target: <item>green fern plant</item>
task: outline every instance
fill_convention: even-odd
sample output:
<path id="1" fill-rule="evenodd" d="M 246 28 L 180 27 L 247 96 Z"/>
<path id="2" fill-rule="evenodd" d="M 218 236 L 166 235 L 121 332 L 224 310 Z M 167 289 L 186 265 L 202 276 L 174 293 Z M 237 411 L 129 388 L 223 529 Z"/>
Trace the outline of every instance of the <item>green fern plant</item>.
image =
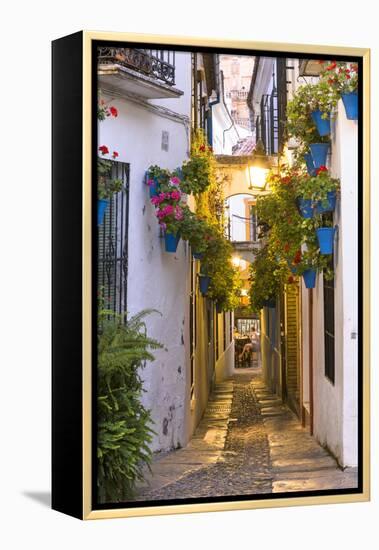
<path id="1" fill-rule="evenodd" d="M 152 453 L 149 446 L 152 440 L 153 432 L 150 411 L 144 408 L 141 402 L 141 397 L 144 390 L 140 372 L 147 362 L 155 359 L 151 351 L 163 347 L 160 343 L 148 337 L 144 320 L 153 310 L 146 310 L 128 319 L 105 309 L 100 309 L 99 314 L 97 400 L 97 421 L 98 499 L 100 503 L 128 500 L 133 496 L 136 482 L 143 479 L 143 468 L 150 465 Z M 103 305 L 100 297 L 99 306 Z"/>

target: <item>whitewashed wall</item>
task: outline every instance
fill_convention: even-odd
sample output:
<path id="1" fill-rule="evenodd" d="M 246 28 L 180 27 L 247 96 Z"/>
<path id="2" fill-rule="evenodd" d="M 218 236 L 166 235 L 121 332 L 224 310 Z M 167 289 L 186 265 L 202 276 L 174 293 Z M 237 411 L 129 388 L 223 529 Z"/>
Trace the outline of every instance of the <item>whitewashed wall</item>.
<path id="1" fill-rule="evenodd" d="M 185 444 L 188 438 L 189 390 L 189 373 L 185 339 L 188 323 L 187 315 L 188 307 L 188 251 L 186 243 L 180 241 L 176 255 L 164 252 L 164 240 L 159 237 L 159 230 L 153 207 L 150 203 L 148 189 L 143 183 L 145 171 L 151 165 L 156 164 L 164 168 L 175 169 L 188 157 L 189 129 L 182 116 L 189 117 L 191 106 L 190 81 L 191 71 L 190 54 L 177 54 L 176 87 L 185 92 L 180 99 L 153 100 L 149 103 L 177 112 L 182 118 L 171 113 L 158 111 L 121 97 L 114 97 L 111 103 L 120 111 L 117 119 L 110 118 L 100 123 L 99 145 L 106 144 L 111 151 L 118 150 L 119 160 L 130 164 L 129 242 L 128 257 L 128 311 L 132 314 L 146 308 L 152 308 L 161 312 L 162 318 L 155 313 L 147 319 L 148 334 L 161 342 L 165 348 L 154 352 L 157 360 L 148 363 L 143 373 L 144 384 L 146 391 L 143 397 L 144 405 L 151 410 L 156 433 L 152 446 L 153 450 L 165 450 Z M 161 150 L 162 130 L 169 132 L 169 152 Z M 105 95 L 106 101 L 113 98 Z"/>
<path id="2" fill-rule="evenodd" d="M 220 102 L 212 106 L 212 114 L 213 150 L 215 154 L 220 154 L 231 155 L 233 146 L 235 146 L 240 138 L 245 137 L 245 135 L 240 134 L 236 126 L 234 125 L 225 105 L 221 98 Z"/>
<path id="3" fill-rule="evenodd" d="M 357 357 L 358 346 L 357 331 L 358 312 L 357 307 L 358 292 L 357 268 L 358 246 L 357 236 L 358 196 L 357 122 L 347 120 L 342 102 L 338 106 L 338 115 L 334 124 L 331 161 L 330 169 L 333 175 L 341 179 L 341 196 L 335 215 L 335 224 L 339 225 L 335 245 L 335 384 L 329 381 L 324 372 L 324 334 L 323 289 L 322 276 L 318 276 L 317 284 L 314 291 L 313 330 L 314 352 L 313 356 L 314 372 L 314 433 L 320 443 L 327 446 L 343 466 L 357 466 L 357 374 L 358 370 Z M 308 306 L 307 291 L 303 284 L 302 288 L 303 296 L 303 367 L 305 372 L 304 381 L 306 383 L 309 365 L 308 348 Z M 305 386 L 304 396 L 308 393 Z"/>

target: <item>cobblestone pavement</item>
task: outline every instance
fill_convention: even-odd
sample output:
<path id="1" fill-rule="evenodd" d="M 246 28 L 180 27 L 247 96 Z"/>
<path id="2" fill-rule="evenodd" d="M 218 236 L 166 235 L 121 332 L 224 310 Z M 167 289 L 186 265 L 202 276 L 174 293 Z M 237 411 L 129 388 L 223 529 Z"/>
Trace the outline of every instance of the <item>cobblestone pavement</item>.
<path id="1" fill-rule="evenodd" d="M 334 460 L 301 426 L 296 416 L 266 389 L 260 377 L 260 369 L 246 369 L 236 372 L 233 380 L 217 385 L 201 422 L 191 442 L 183 449 L 156 456 L 152 466 L 152 475 L 146 475 L 146 482 L 139 487 L 135 500 L 163 500 L 234 495 L 248 495 L 266 493 L 353 487 L 357 486 L 357 474 L 355 470 L 342 471 Z"/>

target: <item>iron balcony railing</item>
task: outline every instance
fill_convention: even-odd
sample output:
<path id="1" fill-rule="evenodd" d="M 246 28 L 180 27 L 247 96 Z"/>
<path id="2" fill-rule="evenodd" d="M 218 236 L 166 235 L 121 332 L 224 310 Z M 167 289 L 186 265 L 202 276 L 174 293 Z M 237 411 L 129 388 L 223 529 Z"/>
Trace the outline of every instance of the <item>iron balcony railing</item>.
<path id="1" fill-rule="evenodd" d="M 128 48 L 98 47 L 98 64 L 117 64 L 132 69 L 145 75 L 161 81 L 171 86 L 175 85 L 175 52 L 167 50 L 156 50 Z"/>

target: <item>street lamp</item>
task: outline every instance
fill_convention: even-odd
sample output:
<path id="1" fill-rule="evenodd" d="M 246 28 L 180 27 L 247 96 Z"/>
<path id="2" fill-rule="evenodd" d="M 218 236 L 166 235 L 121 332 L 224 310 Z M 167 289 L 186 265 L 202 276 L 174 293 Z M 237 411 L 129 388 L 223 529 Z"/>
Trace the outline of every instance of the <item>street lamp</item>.
<path id="1" fill-rule="evenodd" d="M 265 190 L 266 184 L 266 179 L 269 171 L 271 167 L 271 163 L 270 158 L 266 155 L 264 145 L 261 139 L 259 139 L 254 150 L 254 155 L 251 164 L 248 161 L 248 168 L 249 190 L 258 190 L 262 191 Z"/>
<path id="2" fill-rule="evenodd" d="M 236 256 L 232 256 L 231 263 L 232 261 L 233 266 L 237 268 L 239 267 L 241 262 L 241 258 L 239 256 L 235 255 Z"/>

